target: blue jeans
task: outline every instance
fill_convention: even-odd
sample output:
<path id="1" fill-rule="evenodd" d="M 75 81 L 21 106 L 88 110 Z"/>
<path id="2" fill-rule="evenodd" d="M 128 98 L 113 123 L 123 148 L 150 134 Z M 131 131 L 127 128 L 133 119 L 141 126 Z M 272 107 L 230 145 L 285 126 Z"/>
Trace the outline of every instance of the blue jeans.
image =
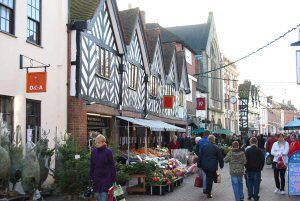
<path id="1" fill-rule="evenodd" d="M 250 171 L 252 172 L 247 172 L 248 178 L 248 195 L 249 197 L 253 197 L 255 201 L 258 201 L 259 199 L 259 195 L 258 197 L 260 185 L 261 179 L 261 171 Z"/>
<path id="2" fill-rule="evenodd" d="M 243 176 L 231 176 L 231 180 L 234 193 L 235 199 L 236 201 L 240 201 L 244 199 L 243 186 Z"/>
<path id="3" fill-rule="evenodd" d="M 106 192 L 99 192 L 98 195 L 98 201 L 108 201 L 108 193 Z"/>

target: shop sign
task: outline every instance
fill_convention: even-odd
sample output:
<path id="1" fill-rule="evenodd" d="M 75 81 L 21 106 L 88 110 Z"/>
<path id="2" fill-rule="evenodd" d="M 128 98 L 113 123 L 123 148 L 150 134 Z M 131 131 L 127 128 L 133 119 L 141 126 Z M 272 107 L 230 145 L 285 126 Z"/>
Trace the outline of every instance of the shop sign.
<path id="1" fill-rule="evenodd" d="M 47 80 L 47 72 L 29 72 L 27 73 L 27 77 L 26 92 L 29 93 L 35 93 L 46 92 Z"/>
<path id="2" fill-rule="evenodd" d="M 197 98 L 197 110 L 205 110 L 206 108 L 206 102 L 205 98 Z"/>
<path id="3" fill-rule="evenodd" d="M 172 109 L 174 106 L 175 100 L 175 96 L 164 96 L 164 108 L 167 109 Z"/>
<path id="4" fill-rule="evenodd" d="M 297 81 L 298 86 L 300 83 L 300 50 L 297 50 L 296 53 L 296 67 Z"/>

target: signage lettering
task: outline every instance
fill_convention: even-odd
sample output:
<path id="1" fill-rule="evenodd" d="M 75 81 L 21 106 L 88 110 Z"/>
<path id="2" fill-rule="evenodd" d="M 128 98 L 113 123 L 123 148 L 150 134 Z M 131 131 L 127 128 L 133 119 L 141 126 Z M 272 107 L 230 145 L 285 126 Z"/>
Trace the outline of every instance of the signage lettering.
<path id="1" fill-rule="evenodd" d="M 27 81 L 26 92 L 29 93 L 35 93 L 46 92 L 47 76 L 47 72 L 28 72 L 27 75 Z"/>

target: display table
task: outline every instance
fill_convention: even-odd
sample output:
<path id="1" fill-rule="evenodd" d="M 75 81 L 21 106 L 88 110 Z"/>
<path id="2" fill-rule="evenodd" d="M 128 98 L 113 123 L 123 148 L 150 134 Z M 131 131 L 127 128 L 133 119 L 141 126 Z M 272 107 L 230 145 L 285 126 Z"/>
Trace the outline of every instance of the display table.
<path id="1" fill-rule="evenodd" d="M 138 174 L 134 175 L 132 175 L 130 176 L 134 179 L 137 179 L 138 180 L 138 184 L 134 186 L 129 186 L 129 182 L 127 182 L 127 186 L 126 191 L 129 193 L 137 192 L 138 193 L 146 193 L 146 175 Z M 143 183 L 142 181 L 143 178 Z"/>

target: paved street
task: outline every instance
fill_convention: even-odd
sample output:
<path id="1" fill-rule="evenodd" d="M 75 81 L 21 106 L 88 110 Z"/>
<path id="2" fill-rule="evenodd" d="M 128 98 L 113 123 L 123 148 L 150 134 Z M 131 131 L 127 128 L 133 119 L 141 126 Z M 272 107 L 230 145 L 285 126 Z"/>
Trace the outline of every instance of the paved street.
<path id="1" fill-rule="evenodd" d="M 154 201 L 152 200 L 159 201 L 195 201 L 204 200 L 227 201 L 234 201 L 234 197 L 229 174 L 228 165 L 226 164 L 224 168 L 221 172 L 222 176 L 222 184 L 214 184 L 212 193 L 213 199 L 207 199 L 205 195 L 202 193 L 202 189 L 196 188 L 194 186 L 194 180 L 195 176 L 191 176 L 187 178 L 185 178 L 183 184 L 175 189 L 173 193 L 168 193 L 163 196 L 136 195 L 128 195 L 126 201 Z M 274 194 L 273 192 L 275 188 L 274 185 L 273 173 L 271 167 L 266 165 L 262 175 L 263 179 L 261 186 L 261 191 L 260 193 L 261 201 L 288 201 L 286 200 L 293 201 L 300 200 L 300 197 L 289 197 L 286 195 L 282 195 Z M 245 198 L 247 198 L 247 191 L 245 186 L 244 188 Z"/>

